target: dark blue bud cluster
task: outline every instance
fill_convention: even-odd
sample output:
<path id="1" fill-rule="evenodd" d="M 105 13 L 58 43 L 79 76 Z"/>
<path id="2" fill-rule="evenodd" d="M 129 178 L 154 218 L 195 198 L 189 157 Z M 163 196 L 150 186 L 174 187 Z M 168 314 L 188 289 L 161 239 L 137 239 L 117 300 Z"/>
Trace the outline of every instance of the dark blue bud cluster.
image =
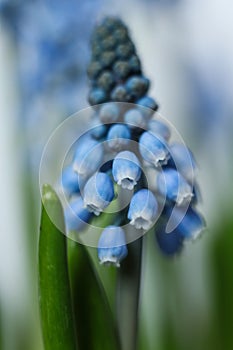
<path id="1" fill-rule="evenodd" d="M 173 255 L 181 251 L 184 242 L 196 238 L 204 227 L 204 220 L 195 209 L 198 199 L 196 185 L 194 177 L 196 169 L 195 161 L 191 153 L 183 143 L 171 141 L 171 129 L 166 122 L 158 118 L 155 112 L 159 107 L 154 99 L 146 95 L 149 87 L 149 80 L 142 75 L 141 66 L 127 29 L 120 19 L 113 18 L 107 18 L 96 27 L 92 39 L 92 61 L 87 69 L 91 84 L 89 100 L 93 107 L 93 112 L 95 124 L 77 141 L 72 163 L 63 171 L 62 180 L 63 189 L 71 199 L 70 205 L 65 211 L 67 229 L 81 231 L 94 216 L 100 216 L 115 199 L 120 202 L 120 195 L 122 191 L 128 194 L 129 198 L 128 204 L 115 215 L 112 215 L 112 223 L 104 229 L 100 237 L 98 247 L 98 255 L 101 263 L 110 263 L 119 266 L 120 262 L 127 254 L 127 227 L 119 226 L 130 224 L 137 232 L 143 233 L 154 228 L 159 248 L 165 255 Z M 171 220 L 172 229 L 168 232 L 169 220 Z"/>
<path id="2" fill-rule="evenodd" d="M 143 99 L 149 88 L 149 80 L 143 76 L 142 71 L 141 64 L 134 45 L 131 39 L 127 28 L 121 20 L 117 18 L 112 18 L 108 17 L 101 22 L 95 29 L 91 40 L 92 56 L 87 72 L 90 80 L 90 86 L 89 101 L 91 105 L 96 105 L 102 103 L 111 101 L 124 102 L 136 102 L 141 99 L 140 104 L 148 106 L 155 111 L 158 107 L 157 102 Z"/>

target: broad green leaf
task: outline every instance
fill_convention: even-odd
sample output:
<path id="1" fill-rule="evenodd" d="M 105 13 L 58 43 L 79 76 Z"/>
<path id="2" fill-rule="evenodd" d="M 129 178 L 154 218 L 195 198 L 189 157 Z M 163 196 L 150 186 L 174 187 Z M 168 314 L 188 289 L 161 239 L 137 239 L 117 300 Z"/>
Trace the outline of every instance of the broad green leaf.
<path id="1" fill-rule="evenodd" d="M 71 240 L 68 241 L 69 262 L 69 266 L 73 305 L 75 317 L 76 329 L 79 347 L 82 350 L 119 350 L 121 349 L 112 314 L 102 285 L 100 282 L 86 248 L 84 245 Z"/>
<path id="2" fill-rule="evenodd" d="M 45 209 L 48 208 L 50 213 L 52 212 L 59 223 L 59 227 L 64 226 L 63 210 L 60 202 L 54 190 L 48 185 L 44 185 L 43 190 L 43 200 L 41 222 L 39 245 L 39 281 L 40 307 L 42 330 L 45 350 L 76 350 L 76 343 L 74 327 L 69 279 L 67 261 L 67 240 L 65 235 L 60 232 L 50 219 Z"/>

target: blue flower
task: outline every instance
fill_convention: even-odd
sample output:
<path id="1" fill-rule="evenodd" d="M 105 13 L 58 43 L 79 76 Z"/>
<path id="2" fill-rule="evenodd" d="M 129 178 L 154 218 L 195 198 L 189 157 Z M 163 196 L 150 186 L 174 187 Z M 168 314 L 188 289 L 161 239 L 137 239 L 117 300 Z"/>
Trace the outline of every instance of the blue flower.
<path id="1" fill-rule="evenodd" d="M 114 80 L 114 75 L 109 71 L 103 71 L 100 75 L 98 79 L 98 84 L 100 88 L 101 88 L 108 93 L 114 85 L 115 79 Z M 108 52 L 105 52 L 104 58 L 102 55 L 102 65 L 104 64 L 108 65 L 109 60 L 110 62 L 114 60 L 114 52 L 112 57 L 111 53 L 110 55 L 107 55 Z"/>
<path id="2" fill-rule="evenodd" d="M 137 182 L 140 178 L 141 174 L 140 163 L 138 159 L 135 154 L 129 151 L 123 151 L 123 152 L 118 153 L 113 162 L 112 171 L 112 172 L 114 179 L 117 183 L 119 185 L 126 189 L 132 190 L 137 183 Z"/>
<path id="3" fill-rule="evenodd" d="M 174 207 L 173 211 L 171 207 L 166 215 L 170 214 L 170 220 L 172 220 L 172 225 L 174 225 L 175 229 L 179 231 L 180 235 L 186 240 L 195 240 L 202 233 L 206 226 L 203 217 L 195 210 L 190 206 L 187 211 L 185 211 L 181 208 Z"/>
<path id="4" fill-rule="evenodd" d="M 113 101 L 123 102 L 127 102 L 131 99 L 130 98 L 129 94 L 124 84 L 117 84 L 113 89 L 110 96 Z"/>
<path id="5" fill-rule="evenodd" d="M 164 168 L 163 171 L 158 174 L 157 180 L 157 184 L 159 192 L 168 199 L 175 202 L 179 205 L 183 205 L 186 203 L 190 202 L 193 196 L 193 189 L 190 185 L 181 174 L 178 173 L 175 169 L 169 168 Z"/>
<path id="6" fill-rule="evenodd" d="M 120 113 L 119 107 L 116 103 L 112 102 L 108 103 L 107 103 L 102 106 L 101 107 L 99 113 L 100 120 L 104 123 L 112 123 L 117 121 L 119 117 Z"/>
<path id="7" fill-rule="evenodd" d="M 92 216 L 92 215 L 86 208 L 85 210 L 83 200 L 80 196 L 71 201 L 69 205 L 69 206 L 66 207 L 65 212 L 65 219 L 66 227 L 67 231 L 71 231 L 75 230 L 76 231 L 80 231 L 84 229 L 87 223 L 88 223 Z"/>
<path id="8" fill-rule="evenodd" d="M 141 189 L 133 195 L 133 196 L 130 203 L 128 214 L 128 219 L 130 220 L 130 224 L 134 226 L 135 226 L 136 229 L 141 229 L 148 230 L 154 223 L 157 217 L 158 211 L 158 204 L 156 199 L 152 192 L 146 189 Z"/>
<path id="9" fill-rule="evenodd" d="M 189 149 L 183 144 L 179 143 L 174 143 L 170 145 L 169 150 L 171 157 L 168 163 L 168 166 L 172 166 L 177 168 L 177 169 L 183 176 L 185 178 L 189 181 L 193 182 L 194 176 L 196 172 L 197 167 L 196 162 L 193 155 Z"/>
<path id="10" fill-rule="evenodd" d="M 62 188 L 63 188 L 65 193 L 69 196 L 73 195 L 71 194 L 76 194 L 80 192 L 79 176 L 78 175 L 74 170 L 72 166 L 67 166 L 62 172 L 61 183 L 62 181 Z"/>
<path id="11" fill-rule="evenodd" d="M 119 151 L 128 145 L 130 141 L 131 137 L 131 133 L 128 126 L 123 124 L 115 124 L 110 128 L 108 133 L 107 135 L 108 147 L 114 151 Z"/>
<path id="12" fill-rule="evenodd" d="M 87 73 L 90 79 L 94 79 L 98 77 L 102 70 L 102 66 L 100 62 L 96 61 L 92 61 L 88 66 L 87 71 Z"/>
<path id="13" fill-rule="evenodd" d="M 148 108 L 154 111 L 156 111 L 158 109 L 158 105 L 154 99 L 148 96 L 145 96 L 143 97 L 137 101 L 137 104 L 144 107 Z"/>
<path id="14" fill-rule="evenodd" d="M 164 255 L 173 256 L 181 252 L 181 251 L 183 247 L 183 239 L 178 229 L 173 230 L 171 233 L 166 233 L 166 225 L 161 225 L 155 230 L 157 243 L 161 251 Z"/>
<path id="15" fill-rule="evenodd" d="M 104 90 L 100 88 L 94 88 L 94 89 L 90 91 L 88 99 L 90 104 L 93 105 L 101 104 L 102 103 L 106 102 L 107 98 L 107 96 Z"/>
<path id="16" fill-rule="evenodd" d="M 79 215 L 88 215 L 84 222 L 88 221 L 89 215 L 98 215 L 105 210 L 114 198 L 114 188 L 115 182 L 124 189 L 129 190 L 127 197 L 132 197 L 128 206 L 119 213 L 118 222 L 125 222 L 126 211 L 129 224 L 141 234 L 152 228 L 159 216 L 159 208 L 163 209 L 162 213 L 161 224 L 156 226 L 156 237 L 160 250 L 167 255 L 174 255 L 180 252 L 186 240 L 192 240 L 199 235 L 204 226 L 204 220 L 193 207 L 198 201 L 198 190 L 192 176 L 195 165 L 192 155 L 182 144 L 169 144 L 171 133 L 168 122 L 151 117 L 158 108 L 157 102 L 147 95 L 149 80 L 143 76 L 141 65 L 128 31 L 121 21 L 111 18 L 107 18 L 97 26 L 91 40 L 92 52 L 91 63 L 88 68 L 88 73 L 90 80 L 90 104 L 106 103 L 94 107 L 95 113 L 91 121 L 90 128 L 86 134 L 78 143 L 74 159 L 73 169 L 84 178 L 86 183 L 83 189 L 83 201 L 79 207 L 75 208 Z M 101 264 L 112 264 L 119 266 L 121 261 L 127 254 L 127 250 L 125 232 L 119 226 L 109 226 L 103 230 L 98 243 L 98 255 Z M 70 194 L 80 191 L 80 182 L 78 189 L 74 173 L 66 185 Z M 68 227 L 77 227 L 77 222 L 73 220 L 72 216 L 66 213 Z M 145 177 L 148 181 L 148 186 L 143 182 L 141 167 L 141 162 L 149 167 L 145 169 Z M 134 102 L 135 105 L 128 106 L 116 102 Z M 158 201 L 156 196 L 152 191 L 156 191 L 158 195 Z M 133 142 L 136 149 L 131 148 Z M 136 186 L 136 193 L 132 192 Z M 151 184 L 151 190 L 148 189 Z"/>
<path id="17" fill-rule="evenodd" d="M 113 71 L 115 75 L 119 80 L 124 79 L 130 74 L 130 65 L 127 61 L 119 60 L 120 61 L 116 61 L 113 67 Z"/>
<path id="18" fill-rule="evenodd" d="M 144 96 L 135 103 L 140 106 L 145 108 L 140 108 L 140 109 L 147 118 L 152 116 L 155 110 L 156 111 L 158 109 L 158 105 L 154 99 L 148 96 Z"/>
<path id="19" fill-rule="evenodd" d="M 124 122 L 130 125 L 128 126 L 132 128 L 138 127 L 143 128 L 147 127 L 146 126 L 146 121 L 142 111 L 136 108 L 132 108 L 125 113 L 124 118 Z"/>
<path id="20" fill-rule="evenodd" d="M 102 162 L 104 154 L 103 145 L 97 141 L 92 139 L 88 136 L 81 138 L 78 144 L 73 161 L 73 165 L 74 171 L 75 171 L 79 174 L 86 177 L 92 174 L 98 169 Z"/>
<path id="21" fill-rule="evenodd" d="M 168 126 L 164 123 L 158 120 L 153 119 L 149 121 L 148 125 L 148 129 L 151 133 L 156 135 L 160 138 L 162 138 L 167 141 L 168 141 L 171 135 L 171 132 Z"/>
<path id="22" fill-rule="evenodd" d="M 169 156 L 169 155 L 166 143 L 162 138 L 157 137 L 153 134 L 150 132 L 144 132 L 141 136 L 139 140 L 139 150 L 144 160 L 145 160 L 156 167 L 166 164 L 168 160 Z"/>
<path id="23" fill-rule="evenodd" d="M 125 235 L 125 234 L 122 228 L 115 226 L 107 226 L 103 231 L 100 237 L 98 244 L 98 256 L 101 264 L 112 264 L 118 267 L 120 266 L 120 262 L 126 257 L 128 252 L 126 244 Z"/>
<path id="24" fill-rule="evenodd" d="M 84 193 L 83 197 L 84 203 L 84 207 L 88 209 L 91 212 L 98 216 L 110 203 L 114 197 L 114 190 L 113 183 L 109 176 L 104 173 L 100 172 L 93 175 L 87 182 L 84 188 Z"/>
<path id="25" fill-rule="evenodd" d="M 107 126 L 103 124 L 101 124 L 96 126 L 91 129 L 91 136 L 94 138 L 98 140 L 105 136 L 107 131 Z"/>
<path id="26" fill-rule="evenodd" d="M 140 74 L 141 72 L 141 64 L 139 59 L 137 55 L 132 55 L 128 62 L 132 73 L 135 74 Z"/>
<path id="27" fill-rule="evenodd" d="M 138 75 L 139 76 L 133 76 L 129 78 L 126 82 L 126 88 L 132 99 L 138 99 L 144 95 L 147 91 L 149 87 L 149 83 L 150 84 L 148 79 L 142 76 Z"/>

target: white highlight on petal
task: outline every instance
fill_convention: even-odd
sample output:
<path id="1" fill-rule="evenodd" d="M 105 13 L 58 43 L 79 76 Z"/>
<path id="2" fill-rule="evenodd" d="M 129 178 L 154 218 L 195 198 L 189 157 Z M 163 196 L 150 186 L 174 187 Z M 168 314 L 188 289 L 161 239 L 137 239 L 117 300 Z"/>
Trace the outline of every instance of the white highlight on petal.
<path id="1" fill-rule="evenodd" d="M 187 184 L 183 184 L 183 185 L 179 187 L 179 190 L 176 198 L 176 202 L 178 206 L 185 205 L 183 204 L 189 203 L 194 195 L 192 192 L 192 187 Z"/>
<path id="2" fill-rule="evenodd" d="M 134 195 L 131 200 L 128 213 L 128 219 L 130 220 L 130 224 L 134 226 L 136 229 L 140 229 L 147 230 L 151 228 L 157 217 L 158 209 L 158 204 L 156 199 L 153 193 L 149 190 L 145 189 L 142 189 L 137 192 Z"/>
<path id="3" fill-rule="evenodd" d="M 138 159 L 134 153 L 129 151 L 125 151 L 118 153 L 114 160 L 113 163 L 112 171 L 114 179 L 117 183 L 117 184 L 121 186 L 125 189 L 132 190 L 137 183 L 141 175 L 141 173 L 140 164 Z"/>
<path id="4" fill-rule="evenodd" d="M 115 266 L 119 268 L 120 266 L 120 262 L 117 257 L 111 256 L 107 256 L 109 257 L 102 258 L 100 262 L 101 265 L 107 265 L 105 266 L 111 265 Z"/>
<path id="5" fill-rule="evenodd" d="M 165 150 L 161 150 L 159 151 L 155 154 L 153 155 L 154 159 L 154 163 L 155 167 L 160 167 L 162 165 L 166 165 L 168 163 L 169 157 L 169 155 Z"/>
<path id="6" fill-rule="evenodd" d="M 125 178 L 118 180 L 117 184 L 121 186 L 124 189 L 133 190 L 134 186 L 138 183 L 133 179 L 131 177 L 131 180 L 128 176 L 128 178 Z"/>
<path id="7" fill-rule="evenodd" d="M 153 222 L 149 220 L 139 216 L 140 217 L 137 217 L 131 220 L 130 223 L 131 225 L 135 226 L 136 229 L 140 229 L 147 230 L 151 227 L 152 223 Z"/>

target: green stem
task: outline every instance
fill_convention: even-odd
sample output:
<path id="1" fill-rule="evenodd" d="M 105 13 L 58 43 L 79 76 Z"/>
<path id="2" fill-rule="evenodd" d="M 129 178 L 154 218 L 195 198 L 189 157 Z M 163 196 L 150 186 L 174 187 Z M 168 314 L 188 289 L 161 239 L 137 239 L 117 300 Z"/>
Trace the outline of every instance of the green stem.
<path id="1" fill-rule="evenodd" d="M 141 267 L 142 249 L 142 237 L 134 242 L 128 245 L 128 254 L 127 258 L 123 261 L 119 271 L 117 291 L 117 315 L 119 331 L 121 339 L 122 346 L 122 350 L 135 350 L 137 347 L 138 319 L 139 298 L 140 292 Z"/>

